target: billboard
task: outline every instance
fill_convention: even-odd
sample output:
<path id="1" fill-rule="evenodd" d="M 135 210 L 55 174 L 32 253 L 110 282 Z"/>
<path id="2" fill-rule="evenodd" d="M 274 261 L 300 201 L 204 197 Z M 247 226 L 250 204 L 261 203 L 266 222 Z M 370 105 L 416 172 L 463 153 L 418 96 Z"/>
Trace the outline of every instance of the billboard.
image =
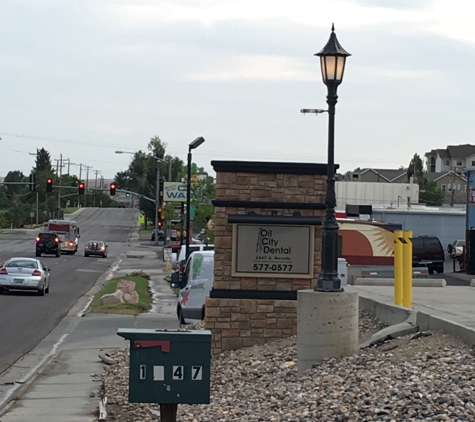
<path id="1" fill-rule="evenodd" d="M 186 184 L 182 182 L 164 182 L 164 186 L 163 199 L 166 202 L 186 202 Z"/>

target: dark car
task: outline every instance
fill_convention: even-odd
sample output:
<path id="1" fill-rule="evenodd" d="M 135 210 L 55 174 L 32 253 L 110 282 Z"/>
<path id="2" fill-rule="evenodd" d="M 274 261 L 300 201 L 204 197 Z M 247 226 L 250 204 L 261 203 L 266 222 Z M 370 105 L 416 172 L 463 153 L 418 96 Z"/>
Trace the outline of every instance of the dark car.
<path id="1" fill-rule="evenodd" d="M 84 252 L 84 256 L 87 257 L 91 255 L 102 256 L 103 258 L 107 258 L 108 252 L 108 246 L 104 241 L 100 241 L 94 240 L 86 243 L 85 246 Z"/>
<path id="2" fill-rule="evenodd" d="M 158 241 L 164 241 L 165 239 L 165 235 L 164 231 L 160 230 L 158 230 Z M 153 241 L 155 240 L 155 234 L 156 230 L 153 230 L 151 234 L 150 240 Z"/>
<path id="3" fill-rule="evenodd" d="M 38 258 L 42 254 L 52 254 L 58 257 L 61 255 L 61 250 L 60 248 L 61 240 L 58 234 L 49 232 L 50 233 L 39 233 L 36 239 L 36 255 Z"/>
<path id="4" fill-rule="evenodd" d="M 118 207 L 119 208 L 126 208 L 126 206 L 125 202 L 119 202 Z"/>
<path id="5" fill-rule="evenodd" d="M 430 274 L 433 274 L 435 271 L 440 274 L 444 272 L 444 265 L 445 255 L 444 250 L 440 241 L 436 236 L 416 236 L 412 238 L 413 250 L 413 267 L 427 267 Z"/>

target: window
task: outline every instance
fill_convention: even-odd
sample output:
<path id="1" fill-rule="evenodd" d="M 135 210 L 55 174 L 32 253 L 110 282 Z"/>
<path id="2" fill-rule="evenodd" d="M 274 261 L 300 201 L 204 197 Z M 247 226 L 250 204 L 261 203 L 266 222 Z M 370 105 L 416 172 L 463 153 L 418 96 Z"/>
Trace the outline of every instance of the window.
<path id="1" fill-rule="evenodd" d="M 442 183 L 441 188 L 443 191 L 446 191 L 446 186 L 447 185 L 443 184 Z"/>
<path id="2" fill-rule="evenodd" d="M 449 166 L 450 165 L 450 161 L 448 160 L 446 160 L 445 163 L 446 166 Z"/>
<path id="3" fill-rule="evenodd" d="M 359 179 L 359 174 L 352 174 L 352 180 L 354 181 L 358 181 Z"/>
<path id="4" fill-rule="evenodd" d="M 463 165 L 462 164 L 462 161 L 457 161 L 456 165 L 459 166 Z"/>
<path id="5" fill-rule="evenodd" d="M 472 161 L 471 164 L 471 166 L 475 166 L 475 161 Z"/>

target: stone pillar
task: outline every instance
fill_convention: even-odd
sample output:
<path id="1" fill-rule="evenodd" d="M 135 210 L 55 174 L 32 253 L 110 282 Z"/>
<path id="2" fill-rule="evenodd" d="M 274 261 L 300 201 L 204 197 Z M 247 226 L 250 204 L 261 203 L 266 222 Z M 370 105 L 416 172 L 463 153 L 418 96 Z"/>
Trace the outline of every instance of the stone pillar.
<path id="1" fill-rule="evenodd" d="M 300 290 L 297 294 L 297 357 L 298 371 L 302 372 L 312 367 L 312 365 L 321 362 L 325 359 L 339 357 L 355 353 L 358 349 L 358 294 L 346 292 L 337 293 L 317 292 L 313 290 Z"/>

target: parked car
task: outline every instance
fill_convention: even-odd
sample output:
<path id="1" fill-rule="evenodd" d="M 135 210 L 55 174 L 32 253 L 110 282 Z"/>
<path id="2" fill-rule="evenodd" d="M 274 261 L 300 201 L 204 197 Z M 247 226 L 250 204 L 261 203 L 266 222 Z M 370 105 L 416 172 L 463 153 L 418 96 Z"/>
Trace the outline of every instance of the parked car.
<path id="1" fill-rule="evenodd" d="M 444 272 L 444 263 L 445 257 L 444 250 L 440 241 L 437 236 L 416 236 L 412 238 L 413 252 L 413 267 L 427 267 L 430 275 L 435 271 L 440 274 Z"/>
<path id="2" fill-rule="evenodd" d="M 124 208 L 125 210 L 126 206 L 125 202 L 121 202 L 123 201 L 119 202 L 118 207 L 119 208 Z"/>
<path id="3" fill-rule="evenodd" d="M 186 245 L 182 245 L 182 246 L 178 254 L 174 257 L 172 252 L 172 268 L 178 271 L 180 275 L 183 273 L 186 262 Z M 198 244 L 190 244 L 189 246 L 191 255 L 193 252 L 202 251 L 214 251 L 214 245 Z"/>
<path id="4" fill-rule="evenodd" d="M 50 291 L 50 268 L 46 267 L 40 260 L 32 258 L 15 257 L 8 260 L 0 269 L 0 288 L 3 293 L 8 292 L 10 290 L 33 290 L 42 296 Z"/>
<path id="5" fill-rule="evenodd" d="M 452 244 L 449 244 L 447 250 L 449 254 L 450 258 L 458 257 L 462 256 L 463 252 L 463 248 L 465 245 L 465 239 L 457 239 L 459 240 L 455 240 Z"/>
<path id="6" fill-rule="evenodd" d="M 158 230 L 158 237 L 158 241 L 164 241 L 165 239 L 165 234 L 163 230 Z M 153 230 L 151 234 L 150 241 L 155 241 L 155 234 L 157 231 L 157 230 Z"/>
<path id="7" fill-rule="evenodd" d="M 91 241 L 90 241 L 85 244 L 84 255 L 85 257 L 89 257 L 90 255 L 94 255 L 101 256 L 106 259 L 108 255 L 108 245 L 103 241 L 93 240 Z"/>
<path id="8" fill-rule="evenodd" d="M 184 272 L 180 278 L 177 271 L 172 275 L 171 286 L 175 288 L 180 288 L 177 304 L 177 316 L 181 325 L 186 324 L 187 319 L 203 320 L 205 316 L 205 300 L 213 286 L 214 276 L 214 251 L 201 251 L 193 252 L 188 258 Z"/>
<path id="9" fill-rule="evenodd" d="M 50 232 L 46 233 L 39 233 L 36 239 L 36 247 L 35 256 L 39 257 L 43 254 L 54 254 L 58 258 L 61 254 L 61 244 L 62 242 L 60 236 L 55 233 Z"/>

